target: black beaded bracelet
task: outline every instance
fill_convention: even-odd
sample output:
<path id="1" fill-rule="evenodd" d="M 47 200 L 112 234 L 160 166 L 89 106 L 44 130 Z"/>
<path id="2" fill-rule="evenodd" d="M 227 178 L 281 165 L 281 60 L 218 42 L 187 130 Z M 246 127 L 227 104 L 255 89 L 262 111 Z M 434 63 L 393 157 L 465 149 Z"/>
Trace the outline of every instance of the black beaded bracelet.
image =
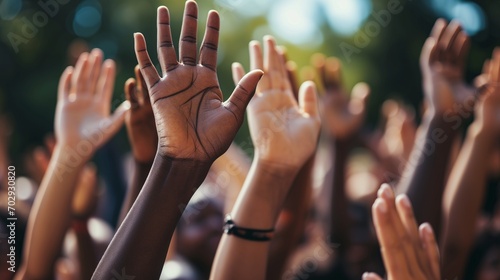
<path id="1" fill-rule="evenodd" d="M 229 235 L 233 235 L 246 240 L 262 242 L 269 241 L 273 237 L 274 229 L 275 228 L 263 230 L 259 229 L 254 229 L 239 227 L 235 224 L 230 215 L 228 214 L 225 218 L 225 223 L 223 228 L 225 233 Z"/>

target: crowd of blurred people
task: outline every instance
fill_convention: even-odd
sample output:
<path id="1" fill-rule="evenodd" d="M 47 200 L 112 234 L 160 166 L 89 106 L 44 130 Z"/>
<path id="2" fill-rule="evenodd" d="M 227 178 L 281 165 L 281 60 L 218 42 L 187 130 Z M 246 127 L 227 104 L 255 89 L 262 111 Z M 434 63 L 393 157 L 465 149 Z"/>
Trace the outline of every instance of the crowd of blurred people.
<path id="1" fill-rule="evenodd" d="M 234 63 L 232 69 L 235 90 L 225 102 L 217 79 L 217 55 L 220 21 L 217 11 L 209 11 L 202 46 L 197 47 L 198 4 L 191 0 L 186 3 L 177 53 L 172 40 L 170 14 L 164 5 L 157 10 L 157 51 L 160 70 L 150 58 L 144 35 L 134 33 L 134 46 L 138 64 L 124 86 L 125 101 L 111 112 L 116 66 L 113 60 L 104 60 L 102 51 L 79 52 L 74 64 L 66 68 L 60 77 L 53 135 L 46 137 L 44 146 L 28 150 L 23 161 L 26 174 L 16 173 L 16 184 L 10 184 L 9 136 L 12 129 L 8 117 L 0 117 L 0 241 L 0 279 L 295 279 L 468 279 L 500 279 L 500 117 L 500 48 L 496 48 L 471 85 L 463 78 L 471 41 L 458 22 L 439 19 L 422 47 L 420 63 L 424 101 L 421 108 L 412 108 L 399 100 L 386 100 L 380 111 L 383 120 L 374 132 L 364 128 L 366 105 L 371 93 L 369 85 L 361 81 L 350 90 L 344 87 L 340 59 L 319 54 L 312 56 L 310 66 L 300 69 L 271 36 L 249 43 L 250 72 L 246 73 L 241 63 Z M 110 153 L 108 177 L 92 163 L 92 158 L 124 125 L 130 142 L 132 152 L 125 157 Z M 16 192 L 15 274 L 9 267 L 9 192 Z M 253 157 L 232 141 L 247 115 L 253 149 Z M 128 186 L 124 198 L 109 186 L 122 173 Z M 109 206 L 122 201 L 120 211 Z"/>

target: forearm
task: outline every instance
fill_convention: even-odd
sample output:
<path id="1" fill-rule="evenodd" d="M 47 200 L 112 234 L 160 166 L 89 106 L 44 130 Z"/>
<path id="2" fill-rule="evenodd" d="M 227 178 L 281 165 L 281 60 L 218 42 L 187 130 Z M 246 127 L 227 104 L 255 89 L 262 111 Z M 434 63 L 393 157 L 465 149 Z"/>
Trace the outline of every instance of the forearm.
<path id="1" fill-rule="evenodd" d="M 216 171 L 217 176 L 223 176 L 220 178 L 225 178 L 225 181 L 228 188 L 225 195 L 225 207 L 226 212 L 230 212 L 233 208 L 235 202 L 248 174 L 251 164 L 251 160 L 239 146 L 234 143 L 232 143 L 228 150 L 214 162 L 212 169 Z"/>
<path id="2" fill-rule="evenodd" d="M 76 181 L 79 173 L 85 163 L 79 156 L 69 153 L 68 150 L 61 145 L 56 147 L 47 171 L 43 179 L 35 200 L 29 219 L 26 238 L 26 246 L 23 263 L 26 272 L 25 279 L 51 279 L 53 276 L 53 266 L 60 252 L 66 231 L 69 225 L 71 214 L 71 205 Z"/>
<path id="3" fill-rule="evenodd" d="M 440 114 L 435 114 L 427 113 L 424 117 L 421 125 L 417 134 L 415 144 L 400 181 L 397 187 L 399 193 L 406 193 L 414 206 L 414 212 L 418 223 L 429 222 L 438 236 L 441 226 L 440 222 L 441 212 L 442 198 L 447 170 L 447 165 L 449 161 L 453 140 L 457 132 L 451 128 L 450 124 L 446 122 Z"/>
<path id="4" fill-rule="evenodd" d="M 330 226 L 329 224 L 331 242 L 342 244 L 341 248 L 348 249 L 350 241 L 350 236 L 349 232 L 350 228 L 349 209 L 349 204 L 345 189 L 346 181 L 346 169 L 349 152 L 351 146 L 349 141 L 337 140 L 332 140 L 332 144 L 334 151 L 332 168 L 333 172 L 332 184 L 330 202 L 331 200 L 330 213 Z"/>
<path id="5" fill-rule="evenodd" d="M 296 248 L 304 232 L 311 202 L 313 178 L 314 155 L 305 164 L 298 173 L 292 185 L 284 203 L 281 213 L 283 217 L 276 226 L 276 232 L 270 246 L 268 266 L 266 279 L 279 279 L 291 254 Z"/>
<path id="6" fill-rule="evenodd" d="M 154 161 L 149 175 L 143 188 L 98 265 L 92 279 L 112 279 L 116 273 L 124 273 L 144 279 L 158 279 L 161 272 L 170 240 L 182 213 L 179 205 L 186 205 L 195 191 L 203 181 L 211 164 L 184 160 L 176 160 L 157 155 Z"/>
<path id="7" fill-rule="evenodd" d="M 258 160 L 254 160 L 249 174 L 242 190 L 239 195 L 232 212 L 232 217 L 236 225 L 240 227 L 256 229 L 267 229 L 274 228 L 276 220 L 284 200 L 286 196 L 286 192 L 292 183 L 297 171 L 265 163 Z M 223 280 L 226 279 L 265 279 L 270 242 L 258 242 L 246 240 L 232 235 L 223 235 L 212 268 L 211 279 Z"/>
<path id="8" fill-rule="evenodd" d="M 97 265 L 96 254 L 94 244 L 89 232 L 87 224 L 88 220 L 73 220 L 73 229 L 75 233 L 77 242 L 78 259 L 79 267 L 79 279 L 82 280 L 91 278 L 94 271 Z"/>
<path id="9" fill-rule="evenodd" d="M 445 192 L 443 212 L 444 212 L 444 226 L 442 250 L 443 254 L 443 274 L 444 278 L 451 279 L 457 277 L 461 278 L 467 257 L 470 249 L 473 243 L 475 232 L 475 224 L 484 197 L 487 172 L 488 159 L 493 149 L 495 138 L 487 132 L 479 130 L 473 123 L 469 128 L 465 142 L 451 173 Z"/>
<path id="10" fill-rule="evenodd" d="M 131 183 L 122 206 L 119 220 L 118 225 L 122 223 L 130 209 L 134 203 L 142 188 L 147 178 L 152 166 L 152 162 L 147 162 L 145 163 L 134 160 L 134 171 Z"/>

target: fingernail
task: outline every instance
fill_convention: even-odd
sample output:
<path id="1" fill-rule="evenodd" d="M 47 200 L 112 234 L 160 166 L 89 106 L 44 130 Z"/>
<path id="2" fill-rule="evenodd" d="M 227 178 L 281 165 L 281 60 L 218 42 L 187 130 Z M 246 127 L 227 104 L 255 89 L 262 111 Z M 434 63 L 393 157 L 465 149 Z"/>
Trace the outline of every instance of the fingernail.
<path id="1" fill-rule="evenodd" d="M 433 241 L 432 240 L 434 237 L 434 235 L 432 227 L 428 223 L 424 223 L 423 229 L 425 233 L 426 237 L 429 241 Z"/>
<path id="2" fill-rule="evenodd" d="M 401 203 L 405 208 L 409 209 L 413 208 L 412 207 L 411 203 L 408 197 L 404 194 L 398 196 L 400 201 L 401 201 Z"/>
<path id="3" fill-rule="evenodd" d="M 367 273 L 366 271 L 364 274 L 363 272 L 362 279 L 367 279 L 369 275 L 368 271 Z"/>
<path id="4" fill-rule="evenodd" d="M 393 193 L 390 186 L 387 184 L 383 184 L 379 190 L 378 192 L 378 196 L 385 199 L 390 200 L 394 199 Z"/>
<path id="5" fill-rule="evenodd" d="M 377 208 L 380 212 L 385 214 L 388 211 L 387 204 L 385 201 L 385 200 L 378 198 L 375 203 L 377 204 L 376 206 Z"/>

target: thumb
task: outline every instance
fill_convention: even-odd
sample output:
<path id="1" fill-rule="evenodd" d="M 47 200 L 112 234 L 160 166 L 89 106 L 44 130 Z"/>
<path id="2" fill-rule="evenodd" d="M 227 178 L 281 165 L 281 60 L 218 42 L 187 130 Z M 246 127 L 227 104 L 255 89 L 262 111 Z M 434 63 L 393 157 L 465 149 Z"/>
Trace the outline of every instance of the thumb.
<path id="1" fill-rule="evenodd" d="M 247 74 L 240 80 L 235 89 L 229 98 L 225 103 L 224 106 L 235 115 L 238 119 L 238 121 L 242 121 L 244 117 L 245 111 L 247 106 L 254 94 L 258 83 L 264 73 L 260 70 L 253 70 Z"/>
<path id="2" fill-rule="evenodd" d="M 131 103 L 127 100 L 123 102 L 122 102 L 120 106 L 116 109 L 114 113 L 104 121 L 101 125 L 104 136 L 103 139 L 104 142 L 108 141 L 111 137 L 115 135 L 124 123 L 125 116 L 127 112 L 131 107 Z"/>

